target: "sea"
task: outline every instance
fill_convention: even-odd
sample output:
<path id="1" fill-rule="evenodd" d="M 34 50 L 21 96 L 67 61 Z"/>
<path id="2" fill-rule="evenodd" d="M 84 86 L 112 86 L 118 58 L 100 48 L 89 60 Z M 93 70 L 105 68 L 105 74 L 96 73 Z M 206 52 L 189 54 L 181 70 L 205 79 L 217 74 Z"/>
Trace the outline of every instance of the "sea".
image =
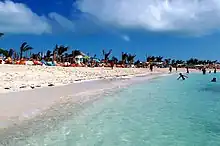
<path id="1" fill-rule="evenodd" d="M 77 114 L 72 115 L 67 119 L 57 122 L 56 126 L 47 131 L 39 132 L 33 132 L 33 134 L 12 140 L 6 145 L 21 146 L 220 146 L 220 73 L 203 75 L 199 73 L 188 74 L 187 80 L 177 80 L 179 74 L 149 80 L 103 95 L 99 99 L 87 104 L 83 104 L 79 107 L 71 108 L 72 112 L 77 111 Z M 217 82 L 210 82 L 213 77 L 217 77 Z"/>

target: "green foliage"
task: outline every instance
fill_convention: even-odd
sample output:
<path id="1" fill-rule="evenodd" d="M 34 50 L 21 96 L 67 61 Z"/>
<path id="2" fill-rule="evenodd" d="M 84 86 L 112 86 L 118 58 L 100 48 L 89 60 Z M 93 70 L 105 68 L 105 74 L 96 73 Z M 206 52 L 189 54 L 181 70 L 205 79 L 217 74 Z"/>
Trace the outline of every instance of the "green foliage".
<path id="1" fill-rule="evenodd" d="M 121 55 L 122 61 L 123 62 L 121 63 L 126 64 L 126 61 L 128 57 L 128 54 L 123 52 L 122 53 L 122 57 Z"/>
<path id="2" fill-rule="evenodd" d="M 69 47 L 63 45 L 59 46 L 58 47 L 57 43 L 53 52 L 53 56 L 54 54 L 56 56 L 57 54 L 57 61 L 61 61 L 62 63 L 63 59 L 63 53 L 67 51 L 68 51 Z"/>
<path id="3" fill-rule="evenodd" d="M 116 63 L 118 62 L 118 59 L 114 56 L 113 55 L 112 60 L 115 64 Z"/>
<path id="4" fill-rule="evenodd" d="M 0 49 L 0 54 L 4 55 L 5 57 L 9 57 L 9 52 L 8 51 L 1 48 Z"/>
<path id="5" fill-rule="evenodd" d="M 106 61 L 110 60 L 109 59 L 110 54 L 112 53 L 112 48 L 111 50 L 109 50 L 108 54 L 107 51 L 106 53 L 104 49 L 102 52 L 104 57 L 105 62 Z"/>
<path id="6" fill-rule="evenodd" d="M 127 60 L 129 64 L 130 64 L 134 63 L 134 59 L 136 56 L 137 55 L 133 55 L 129 54 L 127 57 Z"/>
<path id="7" fill-rule="evenodd" d="M 28 45 L 27 42 L 23 42 L 20 47 L 20 60 L 23 56 L 23 52 L 24 52 L 34 49 Z"/>
<path id="8" fill-rule="evenodd" d="M 81 51 L 79 50 L 76 50 L 72 51 L 73 58 L 74 57 L 80 55 L 81 55 Z"/>

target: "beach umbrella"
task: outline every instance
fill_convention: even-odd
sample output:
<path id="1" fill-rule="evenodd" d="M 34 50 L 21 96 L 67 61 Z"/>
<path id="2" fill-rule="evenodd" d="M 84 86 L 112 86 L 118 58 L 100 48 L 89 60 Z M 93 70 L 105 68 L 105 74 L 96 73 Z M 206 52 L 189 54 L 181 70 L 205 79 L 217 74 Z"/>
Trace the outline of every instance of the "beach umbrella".
<path id="1" fill-rule="evenodd" d="M 100 63 L 100 60 L 96 58 L 92 59 L 96 62 Z"/>

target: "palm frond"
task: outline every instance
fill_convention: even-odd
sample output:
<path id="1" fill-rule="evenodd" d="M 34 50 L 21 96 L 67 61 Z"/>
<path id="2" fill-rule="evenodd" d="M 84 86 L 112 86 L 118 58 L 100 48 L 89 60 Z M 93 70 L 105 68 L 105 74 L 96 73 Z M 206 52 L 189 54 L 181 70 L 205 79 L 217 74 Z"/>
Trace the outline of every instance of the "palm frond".
<path id="1" fill-rule="evenodd" d="M 10 56 L 9 55 L 9 52 L 8 51 L 1 48 L 0 49 L 0 54 L 2 54 L 6 57 Z"/>
<path id="2" fill-rule="evenodd" d="M 27 44 L 27 42 L 23 42 L 20 48 L 22 51 L 23 47 L 24 49 Z"/>
<path id="3" fill-rule="evenodd" d="M 32 47 L 28 46 L 24 48 L 23 47 L 23 52 L 24 52 L 34 49 Z"/>

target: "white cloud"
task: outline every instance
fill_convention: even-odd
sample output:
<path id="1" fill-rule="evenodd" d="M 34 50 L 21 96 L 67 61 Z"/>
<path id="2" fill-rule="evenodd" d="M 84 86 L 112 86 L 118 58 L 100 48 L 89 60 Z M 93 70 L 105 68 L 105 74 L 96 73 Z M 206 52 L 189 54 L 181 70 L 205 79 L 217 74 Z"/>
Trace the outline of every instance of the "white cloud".
<path id="1" fill-rule="evenodd" d="M 130 37 L 127 35 L 122 35 L 122 37 L 121 35 L 122 39 L 128 42 L 130 41 Z"/>
<path id="2" fill-rule="evenodd" d="M 44 16 L 39 16 L 31 11 L 27 6 L 21 3 L 15 3 L 11 1 L 0 1 L 0 32 L 8 33 L 27 34 L 36 34 L 49 33 L 51 30 L 50 26 L 47 21 L 47 18 L 43 17 Z"/>
<path id="3" fill-rule="evenodd" d="M 85 12 L 97 17 L 101 21 L 114 25 L 125 28 L 143 28 L 147 30 L 154 31 L 168 31 L 194 33 L 206 33 L 220 28 L 220 0 L 82 0 L 78 2 L 78 6 L 81 11 Z"/>
<path id="4" fill-rule="evenodd" d="M 61 15 L 55 12 L 53 12 L 49 14 L 49 18 L 50 18 L 56 21 L 59 25 L 65 29 L 70 31 L 74 31 L 75 29 L 75 24 L 73 23 L 74 22 Z"/>

